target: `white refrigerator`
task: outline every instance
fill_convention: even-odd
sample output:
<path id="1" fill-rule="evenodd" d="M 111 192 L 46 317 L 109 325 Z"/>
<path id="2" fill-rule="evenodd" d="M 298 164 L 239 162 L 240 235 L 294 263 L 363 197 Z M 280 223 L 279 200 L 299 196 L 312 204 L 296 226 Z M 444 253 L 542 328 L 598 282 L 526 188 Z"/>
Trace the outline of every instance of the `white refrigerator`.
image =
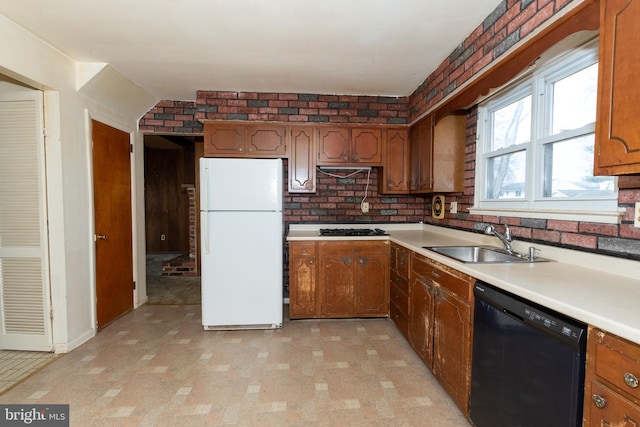
<path id="1" fill-rule="evenodd" d="M 283 187 L 283 168 L 281 159 L 237 159 L 201 158 L 200 163 L 200 195 L 202 323 L 205 330 L 252 329 L 281 328 L 283 316 L 283 216 L 282 209 Z"/>

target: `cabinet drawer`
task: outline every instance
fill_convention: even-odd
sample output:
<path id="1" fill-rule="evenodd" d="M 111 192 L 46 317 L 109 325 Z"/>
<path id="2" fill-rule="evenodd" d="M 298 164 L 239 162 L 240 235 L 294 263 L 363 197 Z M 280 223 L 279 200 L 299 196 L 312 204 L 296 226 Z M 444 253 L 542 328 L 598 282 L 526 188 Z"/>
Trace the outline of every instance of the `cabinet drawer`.
<path id="1" fill-rule="evenodd" d="M 607 334 L 605 338 L 602 342 L 597 342 L 595 353 L 595 374 L 600 377 L 609 382 L 634 398 L 640 400 L 640 384 L 637 383 L 640 379 L 640 361 L 638 357 L 640 352 L 638 347 L 619 338 Z"/>
<path id="2" fill-rule="evenodd" d="M 640 425 L 640 408 L 597 381 L 595 380 L 591 382 L 591 396 L 588 396 L 588 401 L 585 411 L 589 413 L 588 419 L 589 423 L 585 427 L 615 426 L 635 426 Z M 597 400 L 600 405 L 595 405 Z"/>
<path id="3" fill-rule="evenodd" d="M 474 279 L 470 276 L 459 272 L 455 272 L 447 266 L 438 263 L 422 256 L 414 254 L 412 257 L 411 268 L 413 273 L 423 277 L 427 280 L 446 290 L 456 296 L 466 301 L 471 301 L 472 293 L 472 286 Z"/>
<path id="4" fill-rule="evenodd" d="M 405 314 L 392 302 L 390 305 L 390 317 L 395 324 L 398 329 L 403 335 L 407 340 L 409 336 L 408 332 L 409 330 L 409 323 L 408 316 Z"/>
<path id="5" fill-rule="evenodd" d="M 308 256 L 316 254 L 316 246 L 314 241 L 310 241 L 306 242 L 301 242 L 289 243 L 290 256 Z"/>
<path id="6" fill-rule="evenodd" d="M 390 273 L 390 277 L 391 285 L 397 287 L 407 294 L 409 293 L 409 287 L 408 280 L 400 276 L 397 272 L 392 270 Z"/>
<path id="7" fill-rule="evenodd" d="M 397 305 L 395 306 L 407 316 L 409 312 L 409 301 L 408 294 L 396 286 L 392 285 L 390 291 L 390 297 L 391 303 Z"/>

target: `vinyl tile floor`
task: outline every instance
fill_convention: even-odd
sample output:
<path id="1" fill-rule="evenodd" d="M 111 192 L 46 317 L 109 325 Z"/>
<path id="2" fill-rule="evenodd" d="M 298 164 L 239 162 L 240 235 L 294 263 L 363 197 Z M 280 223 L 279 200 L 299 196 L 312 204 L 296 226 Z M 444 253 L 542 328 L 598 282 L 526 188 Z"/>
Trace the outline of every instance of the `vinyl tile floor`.
<path id="1" fill-rule="evenodd" d="M 389 319 L 309 320 L 285 321 L 282 328 L 277 330 L 203 331 L 201 324 L 199 305 L 145 305 L 115 321 L 82 346 L 63 356 L 0 396 L 0 404 L 69 404 L 71 426 L 216 426 L 221 425 L 254 426 L 412 426 L 466 427 L 470 425 Z"/>

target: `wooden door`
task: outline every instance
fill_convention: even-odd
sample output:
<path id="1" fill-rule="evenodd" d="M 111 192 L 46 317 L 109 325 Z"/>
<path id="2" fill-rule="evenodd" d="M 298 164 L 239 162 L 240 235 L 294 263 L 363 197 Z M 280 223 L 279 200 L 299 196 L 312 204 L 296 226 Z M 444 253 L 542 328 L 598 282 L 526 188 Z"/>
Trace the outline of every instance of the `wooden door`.
<path id="1" fill-rule="evenodd" d="M 94 201 L 96 248 L 96 283 L 97 327 L 101 328 L 133 308 L 133 276 L 132 231 L 131 177 L 130 160 L 130 139 L 129 134 L 92 120 Z"/>
<path id="2" fill-rule="evenodd" d="M 205 157 L 241 157 L 245 155 L 245 135 L 246 129 L 244 125 L 236 124 L 225 124 L 205 122 L 204 127 L 204 151 Z"/>
<path id="3" fill-rule="evenodd" d="M 433 130 L 433 116 L 428 116 L 410 128 L 410 140 L 411 148 L 411 191 L 414 192 L 422 193 L 431 191 L 432 179 L 432 152 Z"/>

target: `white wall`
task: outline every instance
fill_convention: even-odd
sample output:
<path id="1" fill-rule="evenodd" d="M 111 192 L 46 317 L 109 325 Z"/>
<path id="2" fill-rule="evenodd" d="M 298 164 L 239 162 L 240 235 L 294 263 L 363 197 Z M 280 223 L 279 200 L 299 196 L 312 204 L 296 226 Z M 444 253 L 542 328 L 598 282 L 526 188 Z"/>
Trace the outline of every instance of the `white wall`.
<path id="1" fill-rule="evenodd" d="M 150 94 L 107 65 L 77 63 L 0 14 L 0 73 L 45 92 L 45 126 L 47 130 L 47 173 L 52 304 L 54 309 L 53 336 L 55 352 L 68 352 L 95 335 L 95 300 L 93 206 L 91 156 L 90 120 L 95 119 L 131 134 L 134 145 L 134 156 L 132 160 L 134 239 L 134 279 L 138 284 L 134 305 L 139 306 L 146 297 L 145 272 L 143 174 L 143 137 L 137 131 L 137 120 L 159 101 Z"/>

